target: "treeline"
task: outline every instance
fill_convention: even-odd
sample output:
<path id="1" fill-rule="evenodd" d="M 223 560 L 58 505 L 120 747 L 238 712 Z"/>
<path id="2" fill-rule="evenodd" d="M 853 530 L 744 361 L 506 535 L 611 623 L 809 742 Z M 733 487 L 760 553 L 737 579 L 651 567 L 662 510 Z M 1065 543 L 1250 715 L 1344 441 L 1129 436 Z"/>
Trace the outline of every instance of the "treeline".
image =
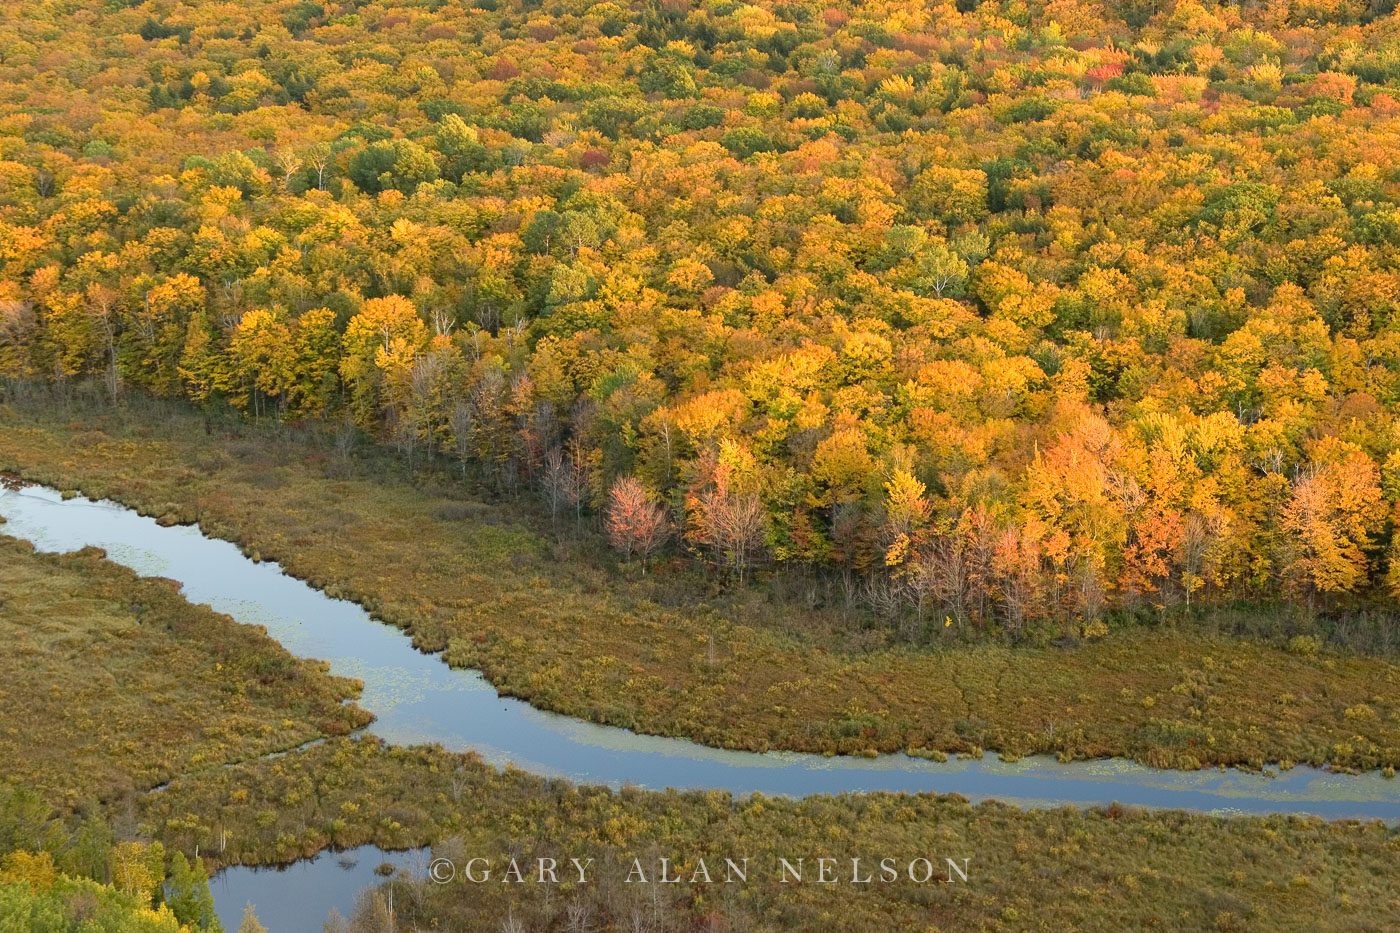
<path id="1" fill-rule="evenodd" d="M 627 559 L 690 554 L 741 580 L 756 568 L 815 568 L 879 609 L 1019 629 L 1038 621 L 1093 627 L 1104 612 L 1264 597 L 1368 599 L 1400 582 L 1391 554 L 1400 479 L 1400 316 L 1400 182 L 1390 156 L 1400 138 L 1400 46 L 1392 19 L 1363 4 L 1241 6 L 1164 4 L 620 4 L 351 5 L 259 2 L 216 13 L 197 4 L 83 7 L 62 22 L 30 9 L 0 25 L 0 376 L 101 382 L 113 397 L 135 390 L 284 419 L 344 418 L 413 456 L 447 456 L 503 491 L 535 490 L 559 522 L 594 517 Z"/>

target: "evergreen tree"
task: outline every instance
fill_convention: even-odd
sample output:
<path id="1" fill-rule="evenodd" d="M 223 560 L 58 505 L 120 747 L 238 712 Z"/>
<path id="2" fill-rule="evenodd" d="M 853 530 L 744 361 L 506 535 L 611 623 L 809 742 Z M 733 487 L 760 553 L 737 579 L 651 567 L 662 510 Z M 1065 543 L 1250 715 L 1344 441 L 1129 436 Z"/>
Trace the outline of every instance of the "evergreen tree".
<path id="1" fill-rule="evenodd" d="M 165 902 L 171 909 L 182 925 L 188 925 L 205 933 L 221 933 L 222 929 L 216 916 L 213 898 L 209 888 L 208 879 L 202 860 L 196 858 L 192 866 L 182 852 L 177 852 L 173 858 L 170 873 L 165 885 Z"/>

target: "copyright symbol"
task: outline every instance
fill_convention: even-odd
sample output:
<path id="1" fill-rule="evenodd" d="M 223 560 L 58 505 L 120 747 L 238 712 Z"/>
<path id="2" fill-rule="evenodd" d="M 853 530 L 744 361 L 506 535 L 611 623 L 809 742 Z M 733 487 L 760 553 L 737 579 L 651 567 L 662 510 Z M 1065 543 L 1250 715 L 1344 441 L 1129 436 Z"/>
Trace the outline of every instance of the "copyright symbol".
<path id="1" fill-rule="evenodd" d="M 450 859 L 439 857 L 432 860 L 428 867 L 428 876 L 434 883 L 443 884 L 451 882 L 455 876 L 455 865 Z"/>

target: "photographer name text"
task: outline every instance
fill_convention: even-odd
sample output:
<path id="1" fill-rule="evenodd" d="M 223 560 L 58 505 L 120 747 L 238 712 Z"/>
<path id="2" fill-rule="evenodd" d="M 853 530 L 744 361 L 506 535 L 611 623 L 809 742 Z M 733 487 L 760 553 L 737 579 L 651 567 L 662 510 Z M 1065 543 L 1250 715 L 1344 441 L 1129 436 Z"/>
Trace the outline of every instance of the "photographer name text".
<path id="1" fill-rule="evenodd" d="M 616 871 L 627 884 L 742 884 L 760 880 L 781 883 L 853 884 L 934 883 L 968 883 L 971 858 L 932 857 L 894 858 L 780 857 L 773 861 L 738 858 L 707 859 L 638 858 L 602 867 L 592 858 L 494 859 L 480 856 L 454 860 L 439 855 L 428 864 L 428 876 L 435 883 L 590 884 L 602 870 Z"/>

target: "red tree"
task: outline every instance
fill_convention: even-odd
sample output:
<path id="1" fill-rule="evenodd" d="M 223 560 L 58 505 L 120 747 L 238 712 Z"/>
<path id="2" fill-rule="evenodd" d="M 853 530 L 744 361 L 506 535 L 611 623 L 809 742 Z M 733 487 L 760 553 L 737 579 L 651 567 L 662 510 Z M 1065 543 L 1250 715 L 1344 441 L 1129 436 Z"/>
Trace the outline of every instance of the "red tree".
<path id="1" fill-rule="evenodd" d="M 606 528 L 611 543 L 629 559 L 634 552 L 641 556 L 644 573 L 648 557 L 664 543 L 670 532 L 664 512 L 649 495 L 638 480 L 630 476 L 619 479 L 611 489 L 606 519 Z"/>

